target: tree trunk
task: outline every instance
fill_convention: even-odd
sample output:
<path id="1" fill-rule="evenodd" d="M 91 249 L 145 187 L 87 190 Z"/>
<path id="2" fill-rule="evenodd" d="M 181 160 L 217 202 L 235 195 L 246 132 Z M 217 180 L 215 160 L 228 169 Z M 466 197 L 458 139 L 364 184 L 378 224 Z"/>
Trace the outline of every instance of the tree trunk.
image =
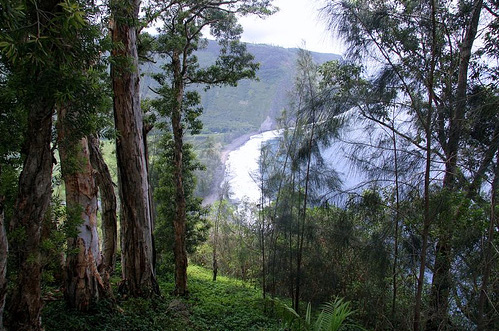
<path id="1" fill-rule="evenodd" d="M 101 255 L 99 249 L 99 239 L 97 229 L 97 196 L 98 190 L 94 178 L 94 171 L 91 165 L 88 139 L 72 136 L 71 129 L 67 125 L 66 108 L 60 108 L 58 114 L 58 131 L 59 153 L 61 162 L 62 174 L 65 183 L 66 201 L 70 223 L 80 222 L 76 225 L 69 224 L 70 227 L 76 227 L 77 233 L 75 237 L 68 239 L 68 254 L 66 259 L 65 298 L 68 305 L 81 311 L 88 311 L 92 304 L 96 303 L 101 297 L 106 296 L 106 289 L 97 268 L 101 261 Z"/>
<path id="2" fill-rule="evenodd" d="M 432 137 L 431 124 L 433 113 L 433 102 L 435 97 L 434 92 L 434 78 L 436 63 L 436 31 L 437 27 L 436 22 L 436 0 L 431 0 L 431 13 L 432 33 L 429 75 L 427 84 L 428 96 L 428 110 L 425 123 L 426 154 L 425 167 L 424 192 L 424 215 L 422 235 L 422 245 L 420 257 L 420 265 L 419 274 L 417 280 L 417 289 L 415 299 L 413 328 L 417 331 L 420 330 L 422 325 L 421 314 L 422 299 L 424 284 L 424 277 L 426 269 L 426 264 L 428 241 L 430 233 L 430 228 L 432 221 L 430 213 L 430 185 Z"/>
<path id="3" fill-rule="evenodd" d="M 174 158 L 175 168 L 174 172 L 175 180 L 175 200 L 176 208 L 175 217 L 173 222 L 174 230 L 174 245 L 175 267 L 175 294 L 183 296 L 187 295 L 187 268 L 188 264 L 186 246 L 186 202 L 183 184 L 183 129 L 181 121 L 182 115 L 182 104 L 184 89 L 181 73 L 181 67 L 179 54 L 174 52 L 172 62 L 175 80 L 174 87 L 176 102 L 172 111 L 172 115 L 171 119 L 174 139 Z"/>
<path id="4" fill-rule="evenodd" d="M 144 124 L 143 129 L 143 134 L 144 150 L 146 161 L 146 168 L 148 176 L 148 197 L 150 209 L 150 220 L 152 232 L 151 236 L 152 238 L 153 252 L 153 256 L 152 260 L 153 270 L 156 271 L 157 263 L 156 249 L 154 235 L 155 224 L 155 220 L 156 216 L 155 215 L 153 193 L 153 188 L 151 184 L 150 172 L 149 155 L 149 150 L 147 136 L 149 132 L 153 129 L 153 125 L 148 124 Z"/>
<path id="5" fill-rule="evenodd" d="M 316 101 L 314 87 L 314 80 L 311 76 L 310 59 L 311 58 L 307 57 L 299 60 L 299 63 L 304 60 L 306 61 L 306 65 L 299 65 L 304 72 L 305 77 L 299 78 L 303 80 L 304 87 L 300 87 L 306 91 L 299 90 L 299 94 L 306 94 L 305 108 L 311 107 L 311 117 L 306 120 L 311 120 L 312 124 L 307 146 L 307 162 L 305 178 L 305 186 L 303 200 L 302 220 L 301 228 L 298 232 L 297 273 L 296 277 L 294 309 L 298 313 L 300 295 L 302 271 L 302 262 L 307 216 L 307 209 L 310 180 L 310 175 L 312 156 L 312 145 L 315 138 L 316 116 Z M 302 102 L 300 99 L 300 105 Z"/>
<path id="6" fill-rule="evenodd" d="M 117 206 L 116 197 L 112 180 L 111 174 L 104 160 L 99 147 L 99 141 L 96 137 L 90 136 L 88 141 L 90 153 L 90 160 L 93 167 L 96 170 L 95 175 L 96 183 L 99 188 L 101 201 L 102 217 L 102 231 L 103 235 L 102 244 L 102 263 L 100 268 L 101 274 L 107 273 L 109 276 L 113 274 L 116 262 L 117 242 Z M 108 278 L 103 275 L 104 279 Z"/>
<path id="7" fill-rule="evenodd" d="M 399 180 L 398 157 L 398 152 L 396 135 L 394 131 L 392 131 L 393 150 L 394 156 L 394 165 L 395 187 L 395 200 L 394 241 L 394 252 L 392 272 L 392 290 L 393 288 L 392 303 L 391 314 L 392 324 L 396 323 L 395 322 L 396 314 L 396 305 L 398 285 L 397 283 L 398 271 L 399 232 L 400 224 L 400 201 Z M 395 129 L 395 122 L 393 122 L 393 126 Z"/>
<path id="8" fill-rule="evenodd" d="M 7 239 L 5 226 L 4 221 L 4 197 L 0 197 L 0 330 L 4 330 L 3 315 L 7 290 L 7 286 L 6 273 L 7 269 L 8 247 L 8 243 Z M 1 174 L 1 164 L 0 166 L 0 176 Z"/>
<path id="9" fill-rule="evenodd" d="M 120 287 L 121 292 L 134 296 L 149 297 L 154 294 L 159 294 L 159 288 L 156 280 L 153 262 L 153 247 L 151 213 L 151 207 L 149 203 L 149 189 L 146 160 L 144 148 L 143 125 L 142 112 L 140 102 L 137 44 L 137 25 L 140 0 L 118 1 L 114 0 L 111 6 L 114 26 L 111 27 L 112 39 L 116 46 L 111 53 L 115 60 L 111 68 L 115 124 L 118 134 L 116 142 L 119 190 L 121 206 L 122 264 L 122 274 L 123 280 Z"/>
<path id="10" fill-rule="evenodd" d="M 16 234 L 22 235 L 13 240 L 12 249 L 16 253 L 17 273 L 16 283 L 9 310 L 9 328 L 17 330 L 41 330 L 41 319 L 40 315 L 42 307 L 41 292 L 41 278 L 42 266 L 40 254 L 40 245 L 41 227 L 51 199 L 51 182 L 53 157 L 51 149 L 52 123 L 52 116 L 53 106 L 43 101 L 38 101 L 33 104 L 28 116 L 28 131 L 25 137 L 27 152 L 22 171 L 19 180 L 18 194 L 14 208 L 14 213 L 11 223 L 12 231 Z"/>
<path id="11" fill-rule="evenodd" d="M 213 276 L 212 280 L 216 282 L 218 271 L 218 261 L 217 250 L 218 246 L 219 228 L 221 212 L 221 210 L 223 202 L 223 194 L 220 194 L 219 202 L 217 211 L 217 215 L 215 221 L 214 227 L 213 244 L 212 266 L 213 270 Z"/>
<path id="12" fill-rule="evenodd" d="M 267 282 L 266 278 L 267 274 L 266 264 L 267 264 L 265 252 L 265 228 L 264 201 L 264 169 L 266 162 L 266 153 L 261 149 L 260 156 L 260 193 L 260 204 L 258 205 L 260 236 L 260 244 L 262 264 L 262 296 L 264 300 L 266 299 L 267 287 Z M 266 301 L 264 301 L 264 310 L 266 310 Z"/>
<path id="13" fill-rule="evenodd" d="M 460 47 L 460 55 L 457 88 L 456 89 L 456 103 L 454 112 L 450 122 L 449 138 L 445 148 L 446 155 L 447 159 L 445 165 L 445 173 L 443 181 L 443 189 L 453 190 L 454 186 L 455 178 L 457 170 L 457 162 L 459 146 L 462 134 L 462 129 L 464 125 L 464 117 L 467 103 L 468 71 L 473 44 L 476 38 L 478 25 L 483 3 L 483 0 L 475 0 L 470 19 L 466 28 L 466 33 L 463 41 Z M 434 330 L 445 328 L 447 323 L 450 290 L 452 282 L 450 273 L 452 257 L 451 235 L 452 225 L 445 225 L 439 234 L 435 254 L 435 266 L 433 275 L 431 292 L 430 297 L 430 306 L 428 324 L 427 329 Z"/>
<path id="14" fill-rule="evenodd" d="M 482 331 L 487 329 L 487 322 L 485 308 L 488 297 L 489 280 L 491 275 L 491 271 L 494 264 L 493 242 L 494 238 L 495 230 L 494 230 L 497 218 L 496 203 L 497 205 L 497 191 L 499 183 L 499 153 L 497 153 L 497 158 L 493 180 L 491 189 L 490 214 L 489 226 L 487 235 L 487 239 L 484 256 L 484 265 L 481 285 L 477 311 L 478 318 L 477 323 L 478 330 Z"/>

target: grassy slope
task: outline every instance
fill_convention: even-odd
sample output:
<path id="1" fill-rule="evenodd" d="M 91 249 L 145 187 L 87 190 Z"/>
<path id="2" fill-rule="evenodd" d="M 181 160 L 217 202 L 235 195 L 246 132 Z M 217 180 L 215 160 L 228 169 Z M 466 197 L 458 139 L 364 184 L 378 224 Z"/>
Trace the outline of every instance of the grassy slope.
<path id="1" fill-rule="evenodd" d="M 216 282 L 212 282 L 211 271 L 197 266 L 190 266 L 188 270 L 189 279 L 190 297 L 186 300 L 169 295 L 173 289 L 173 282 L 159 280 L 162 296 L 151 300 L 135 299 L 118 300 L 118 310 L 104 303 L 99 305 L 95 311 L 87 313 L 81 313 L 74 310 L 67 309 L 63 300 L 49 301 L 44 308 L 43 317 L 44 329 L 49 330 L 274 330 L 279 329 L 278 319 L 266 316 L 263 310 L 263 301 L 259 290 L 239 280 L 223 277 L 218 277 Z"/>

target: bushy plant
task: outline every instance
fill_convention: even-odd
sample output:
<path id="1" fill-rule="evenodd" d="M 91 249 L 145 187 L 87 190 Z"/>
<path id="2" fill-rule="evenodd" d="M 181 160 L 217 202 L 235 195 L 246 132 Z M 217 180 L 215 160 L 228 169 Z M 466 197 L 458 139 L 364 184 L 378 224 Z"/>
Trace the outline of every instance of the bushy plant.
<path id="1" fill-rule="evenodd" d="M 279 300 L 274 300 L 277 306 L 281 308 L 280 314 L 283 320 L 284 329 L 301 330 L 328 331 L 336 331 L 352 329 L 360 330 L 360 327 L 352 322 L 351 317 L 356 311 L 352 310 L 350 301 L 346 301 L 342 298 L 337 297 L 337 298 L 322 305 L 320 312 L 314 321 L 311 303 L 309 302 L 307 306 L 306 312 L 304 317 L 300 316 L 296 311 L 285 303 Z"/>

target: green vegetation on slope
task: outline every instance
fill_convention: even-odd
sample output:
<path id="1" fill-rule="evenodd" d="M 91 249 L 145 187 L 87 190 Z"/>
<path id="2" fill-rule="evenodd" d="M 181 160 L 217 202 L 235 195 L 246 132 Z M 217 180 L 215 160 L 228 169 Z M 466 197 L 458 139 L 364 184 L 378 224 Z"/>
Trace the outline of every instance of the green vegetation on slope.
<path id="1" fill-rule="evenodd" d="M 274 119 L 288 104 L 287 92 L 291 90 L 295 77 L 298 48 L 285 48 L 261 44 L 247 44 L 248 52 L 254 55 L 256 62 L 260 63 L 260 67 L 257 73 L 258 80 L 241 80 L 236 87 L 212 88 L 206 91 L 201 87 L 197 90 L 201 96 L 201 103 L 204 109 L 201 118 L 204 134 L 213 134 L 220 133 L 224 134 L 225 142 L 229 142 L 234 138 L 244 134 L 258 130 L 267 117 Z M 157 59 L 157 63 L 150 63 L 143 65 L 141 69 L 144 75 L 141 82 L 142 96 L 148 98 L 158 98 L 148 87 L 156 88 L 156 84 L 147 73 L 157 72 L 166 59 Z M 203 67 L 213 61 L 220 47 L 213 41 L 209 41 L 206 48 L 195 53 Z M 311 52 L 313 59 L 318 63 L 341 59 L 340 55 Z"/>
<path id="2" fill-rule="evenodd" d="M 253 286 L 236 279 L 224 277 L 218 277 L 216 283 L 212 281 L 211 271 L 197 266 L 190 266 L 188 270 L 190 293 L 189 299 L 184 299 L 170 295 L 173 290 L 174 285 L 173 281 L 159 277 L 162 297 L 157 297 L 149 300 L 132 298 L 124 299 L 117 297 L 117 309 L 105 302 L 101 302 L 95 309 L 87 313 L 82 313 L 75 310 L 67 309 L 65 303 L 62 298 L 54 298 L 45 305 L 43 316 L 43 322 L 45 330 L 274 330 L 279 329 L 279 320 L 264 312 L 261 292 Z"/>

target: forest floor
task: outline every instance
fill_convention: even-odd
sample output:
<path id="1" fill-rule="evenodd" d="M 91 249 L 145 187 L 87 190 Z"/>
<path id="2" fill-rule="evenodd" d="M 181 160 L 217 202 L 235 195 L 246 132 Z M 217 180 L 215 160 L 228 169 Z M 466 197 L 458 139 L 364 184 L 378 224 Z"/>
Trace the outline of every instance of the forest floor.
<path id="1" fill-rule="evenodd" d="M 162 295 L 151 299 L 120 298 L 115 293 L 116 299 L 114 304 L 102 300 L 91 312 L 83 313 L 66 307 L 64 300 L 60 297 L 50 295 L 43 312 L 42 320 L 45 330 L 239 330 L 280 330 L 281 326 L 278 318 L 270 313 L 270 309 L 265 310 L 260 288 L 240 280 L 220 276 L 215 283 L 212 279 L 211 271 L 197 266 L 190 266 L 188 272 L 190 293 L 188 298 L 182 298 L 171 295 L 174 287 L 173 281 L 158 277 Z M 266 307 L 271 307 L 269 302 Z"/>

